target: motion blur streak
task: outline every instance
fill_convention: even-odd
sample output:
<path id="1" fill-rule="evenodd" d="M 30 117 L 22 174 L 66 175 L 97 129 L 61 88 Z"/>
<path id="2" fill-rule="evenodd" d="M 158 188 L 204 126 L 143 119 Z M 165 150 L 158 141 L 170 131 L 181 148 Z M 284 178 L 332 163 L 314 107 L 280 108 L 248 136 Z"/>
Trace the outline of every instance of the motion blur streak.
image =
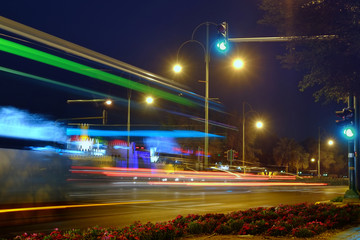
<path id="1" fill-rule="evenodd" d="M 8 68 L 0 66 L 0 71 L 1 71 L 17 75 L 39 81 L 58 86 L 59 87 L 65 88 L 77 91 L 80 93 L 85 93 L 90 94 L 93 96 L 104 98 L 109 98 L 113 100 L 114 101 L 120 102 L 127 105 L 128 99 L 118 97 L 92 90 L 76 86 L 60 82 L 50 79 L 23 72 Z M 204 120 L 199 118 L 199 117 L 174 111 L 153 107 L 155 108 L 159 111 L 165 111 L 173 114 L 182 116 L 187 117 L 193 120 L 201 122 L 204 122 Z M 238 129 L 236 127 L 217 122 L 213 121 L 209 121 L 209 124 L 229 129 L 236 130 Z M 137 103 L 132 103 L 135 104 Z"/>
<path id="2" fill-rule="evenodd" d="M 91 204 L 71 205 L 48 206 L 36 207 L 23 208 L 5 209 L 0 209 L 0 213 L 14 212 L 31 211 L 47 210 L 60 209 L 72 208 L 91 207 L 109 206 L 122 205 L 140 204 L 155 203 L 167 202 L 188 201 L 199 200 L 203 198 L 188 198 L 184 199 L 177 199 L 159 200 L 137 201 L 125 202 L 105 203 Z"/>
<path id="3" fill-rule="evenodd" d="M 54 122 L 45 120 L 42 116 L 28 113 L 28 112 L 11 107 L 0 107 L 0 136 L 12 138 L 16 138 L 38 140 L 45 141 L 66 142 L 65 128 L 59 124 Z"/>
<path id="4" fill-rule="evenodd" d="M 0 66 L 0 71 L 6 72 L 9 73 L 14 74 L 28 78 L 29 78 L 43 82 L 48 83 L 59 86 L 64 88 L 68 88 L 74 90 L 85 93 L 87 93 L 100 97 L 109 98 L 116 101 L 121 101 L 125 103 L 127 103 L 127 99 L 120 98 L 99 92 L 83 88 L 68 84 L 59 82 L 57 81 L 26 73 L 12 69 L 7 68 L 3 67 Z"/>
<path id="5" fill-rule="evenodd" d="M 194 102 L 179 96 L 154 88 L 145 85 L 137 82 L 132 81 L 122 77 L 112 74 L 81 64 L 62 58 L 28 47 L 11 41 L 0 38 L 0 50 L 6 52 L 26 58 L 60 68 L 83 75 L 114 84 L 123 87 L 130 88 L 137 91 L 154 95 L 174 102 L 189 106 L 195 106 Z"/>
<path id="6" fill-rule="evenodd" d="M 148 182 L 148 184 L 153 185 L 175 185 L 196 186 L 221 186 L 225 187 L 232 186 L 250 187 L 255 186 L 253 187 L 260 186 L 325 186 L 328 184 L 324 183 L 311 183 L 291 182 L 235 182 L 227 183 L 229 182 L 224 183 L 220 182 L 189 182 L 185 183 L 179 182 Z"/>
<path id="7" fill-rule="evenodd" d="M 159 169 L 147 169 L 141 168 L 137 169 L 133 168 L 109 167 L 99 167 L 77 166 L 72 166 L 70 170 L 73 174 L 99 174 L 111 177 L 129 177 L 136 178 L 134 177 L 156 178 L 183 179 L 217 179 L 222 180 L 220 179 L 245 180 L 295 180 L 295 176 L 271 176 L 263 175 L 243 174 L 238 173 L 237 176 L 224 172 L 204 172 L 182 171 L 180 170 L 175 172 L 167 170 Z M 74 179 L 68 179 L 70 181 Z"/>
<path id="8" fill-rule="evenodd" d="M 185 130 L 160 131 L 150 130 L 134 130 L 129 133 L 128 131 L 103 130 L 90 129 L 87 131 L 89 136 L 96 137 L 94 136 L 111 137 L 126 136 L 130 135 L 132 137 L 163 137 L 184 138 L 200 138 L 204 137 L 204 132 Z M 68 127 L 67 131 L 67 135 L 81 135 L 82 131 L 81 129 L 69 128 Z M 213 134 L 208 134 L 208 137 L 218 137 L 222 138 L 224 136 L 221 136 Z"/>

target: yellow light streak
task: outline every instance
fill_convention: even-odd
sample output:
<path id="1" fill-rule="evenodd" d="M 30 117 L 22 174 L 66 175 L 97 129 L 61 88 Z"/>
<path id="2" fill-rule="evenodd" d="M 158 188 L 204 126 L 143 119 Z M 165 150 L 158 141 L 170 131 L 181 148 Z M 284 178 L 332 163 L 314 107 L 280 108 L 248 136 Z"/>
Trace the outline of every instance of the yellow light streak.
<path id="1" fill-rule="evenodd" d="M 89 207 L 113 206 L 120 205 L 142 204 L 151 203 L 171 202 L 182 201 L 187 201 L 200 200 L 203 198 L 186 198 L 182 199 L 176 199 L 158 200 L 138 201 L 126 202 L 106 203 L 89 204 L 73 205 L 66 205 L 50 206 L 32 207 L 22 208 L 4 209 L 0 209 L 0 213 L 16 212 L 29 211 L 51 210 L 60 209 L 74 208 Z"/>

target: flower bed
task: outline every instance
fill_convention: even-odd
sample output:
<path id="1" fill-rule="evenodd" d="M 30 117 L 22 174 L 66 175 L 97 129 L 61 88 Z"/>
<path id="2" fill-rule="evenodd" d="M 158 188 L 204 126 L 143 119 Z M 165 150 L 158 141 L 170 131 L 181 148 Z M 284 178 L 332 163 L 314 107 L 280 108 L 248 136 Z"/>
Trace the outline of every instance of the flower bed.
<path id="1" fill-rule="evenodd" d="M 303 203 L 294 205 L 280 205 L 276 207 L 250 209 L 243 211 L 237 211 L 226 214 L 213 214 L 197 215 L 179 216 L 170 221 L 161 223 L 149 223 L 144 224 L 137 222 L 129 226 L 122 228 L 109 228 L 93 227 L 86 230 L 80 230 L 76 229 L 65 231 L 55 230 L 49 234 L 37 233 L 29 234 L 25 233 L 14 238 L 24 240 L 29 239 L 109 239 L 132 240 L 167 240 L 176 239 L 189 234 L 223 234 L 256 235 L 300 237 L 312 237 L 327 230 L 332 229 L 340 228 L 358 219 L 360 215 L 360 206 L 356 205 L 348 205 L 340 207 L 330 204 L 311 204 Z"/>

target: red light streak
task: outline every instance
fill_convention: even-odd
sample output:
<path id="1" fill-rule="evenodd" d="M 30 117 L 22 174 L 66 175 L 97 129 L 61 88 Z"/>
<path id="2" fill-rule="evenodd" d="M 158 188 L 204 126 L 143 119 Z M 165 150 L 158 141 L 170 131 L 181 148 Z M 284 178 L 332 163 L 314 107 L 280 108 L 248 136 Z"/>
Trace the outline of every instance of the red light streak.
<path id="1" fill-rule="evenodd" d="M 132 168 L 112 167 L 108 167 L 72 166 L 70 171 L 75 174 L 77 173 L 82 174 L 98 174 L 107 176 L 112 177 L 129 177 L 154 178 L 158 178 L 197 179 L 213 179 L 236 180 L 254 180 L 258 181 L 279 180 L 294 180 L 297 178 L 294 176 L 275 176 L 259 175 L 238 173 L 216 172 L 208 172 L 180 171 L 175 171 L 177 172 L 161 169 Z"/>

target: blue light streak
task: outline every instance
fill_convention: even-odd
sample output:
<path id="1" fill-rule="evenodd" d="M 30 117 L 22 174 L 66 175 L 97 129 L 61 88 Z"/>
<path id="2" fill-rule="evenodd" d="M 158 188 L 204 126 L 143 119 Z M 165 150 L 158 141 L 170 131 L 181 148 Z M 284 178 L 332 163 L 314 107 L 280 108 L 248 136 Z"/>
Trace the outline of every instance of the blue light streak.
<path id="1" fill-rule="evenodd" d="M 166 131 L 146 130 L 135 130 L 129 132 L 130 137 L 161 137 L 184 138 L 202 138 L 206 135 L 202 132 L 197 131 L 179 130 Z M 92 137 L 100 137 L 98 136 L 107 137 L 113 137 L 128 136 L 128 131 L 110 130 L 87 129 L 87 134 Z M 68 136 L 75 135 L 82 135 L 82 129 L 69 128 L 65 131 Z M 213 134 L 208 134 L 209 137 L 216 138 L 223 138 L 224 136 L 217 135 Z"/>
<path id="2" fill-rule="evenodd" d="M 11 107 L 0 107 L 0 136 L 4 137 L 26 139 L 45 141 L 59 142 L 66 142 L 65 128 L 58 123 L 51 121 L 45 120 L 41 115 L 28 113 L 28 112 Z"/>

